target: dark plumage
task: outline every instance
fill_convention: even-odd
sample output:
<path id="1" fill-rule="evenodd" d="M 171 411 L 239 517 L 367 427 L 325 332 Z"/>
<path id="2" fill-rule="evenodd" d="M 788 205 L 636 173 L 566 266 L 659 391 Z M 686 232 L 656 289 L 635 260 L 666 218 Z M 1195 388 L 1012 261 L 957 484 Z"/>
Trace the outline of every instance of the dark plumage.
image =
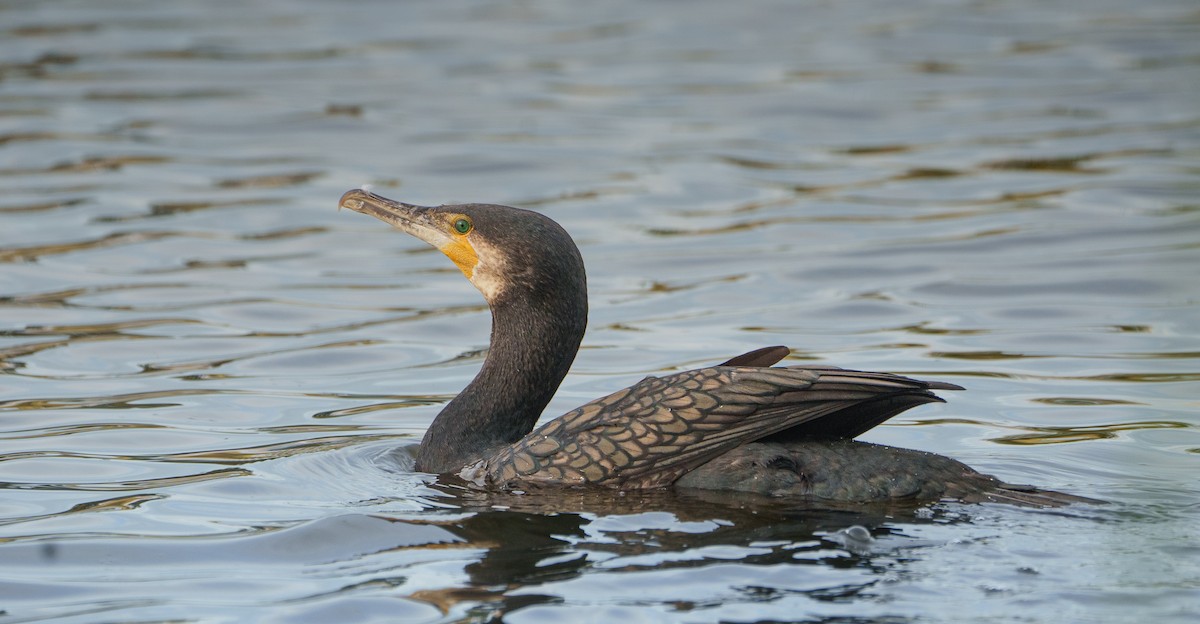
<path id="1" fill-rule="evenodd" d="M 534 430 L 535 424 L 570 367 L 585 330 L 587 314 L 586 278 L 582 260 L 573 240 L 557 223 L 539 213 L 503 206 L 474 204 L 434 207 L 405 205 L 359 189 L 344 194 L 339 205 L 378 218 L 444 251 L 483 294 L 493 314 L 490 351 L 478 375 L 435 419 L 416 452 L 418 470 L 455 474 L 486 489 L 582 486 L 634 489 L 670 486 L 752 492 L 767 495 L 840 502 L 964 500 L 992 500 L 1035 505 L 1057 505 L 1089 499 L 1003 483 L 939 455 L 851 441 L 857 436 L 902 411 L 921 404 L 942 401 L 931 390 L 960 390 L 959 385 L 823 366 L 772 367 L 789 353 L 785 347 L 768 347 L 734 357 L 720 365 L 642 380 L 630 387 L 584 405 Z"/>

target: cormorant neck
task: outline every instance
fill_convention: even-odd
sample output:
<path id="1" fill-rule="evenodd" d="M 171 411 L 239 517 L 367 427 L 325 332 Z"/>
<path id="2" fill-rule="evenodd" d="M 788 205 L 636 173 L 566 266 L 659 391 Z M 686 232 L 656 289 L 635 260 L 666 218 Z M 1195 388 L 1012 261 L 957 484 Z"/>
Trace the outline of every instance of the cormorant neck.
<path id="1" fill-rule="evenodd" d="M 442 473 L 455 471 L 501 446 L 512 444 L 530 432 L 567 373 L 574 359 L 585 330 L 587 313 L 586 284 L 581 281 L 567 291 L 552 289 L 548 292 L 506 292 L 490 303 L 492 322 L 490 347 L 481 370 L 470 384 L 440 412 L 425 435 L 417 454 L 417 470 Z"/>

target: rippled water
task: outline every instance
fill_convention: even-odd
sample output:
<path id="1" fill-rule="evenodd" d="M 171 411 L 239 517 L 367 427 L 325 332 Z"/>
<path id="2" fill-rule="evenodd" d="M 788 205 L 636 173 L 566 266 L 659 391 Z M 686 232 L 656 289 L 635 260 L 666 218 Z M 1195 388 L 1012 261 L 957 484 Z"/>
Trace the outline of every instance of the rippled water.
<path id="1" fill-rule="evenodd" d="M 0 621 L 472 621 L 1192 621 L 1200 612 L 1200 279 L 1200 12 L 1194 2 L 768 2 L 242 2 L 0 0 Z M 968 386 L 948 403 L 907 412 L 864 439 L 943 453 L 1002 477 L 1112 501 L 1110 505 L 1045 511 L 945 504 L 922 510 L 867 509 L 820 512 L 728 496 L 664 493 L 480 499 L 438 489 L 427 476 L 405 471 L 404 446 L 415 442 L 443 403 L 473 377 L 488 341 L 488 315 L 480 297 L 443 256 L 365 216 L 334 210 L 341 192 L 364 183 L 411 203 L 486 201 L 536 208 L 572 231 L 589 265 L 592 310 L 583 352 L 548 413 L 553 415 L 650 374 L 710 363 L 758 345 L 791 344 L 799 360 L 923 375 Z M 857 542 L 845 529 L 866 526 L 875 540 Z"/>

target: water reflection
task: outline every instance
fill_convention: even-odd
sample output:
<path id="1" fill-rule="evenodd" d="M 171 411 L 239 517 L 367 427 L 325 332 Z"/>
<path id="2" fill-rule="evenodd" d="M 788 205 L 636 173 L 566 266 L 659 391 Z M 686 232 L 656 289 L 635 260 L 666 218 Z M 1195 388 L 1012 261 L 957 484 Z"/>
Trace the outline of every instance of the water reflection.
<path id="1" fill-rule="evenodd" d="M 544 499 L 542 494 L 511 496 L 472 494 L 458 501 L 466 511 L 486 502 L 470 516 L 439 525 L 463 539 L 461 546 L 482 548 L 486 554 L 464 569 L 470 579 L 464 586 L 413 593 L 413 598 L 432 602 L 448 613 L 456 604 L 485 605 L 499 616 L 537 604 L 582 601 L 586 604 L 629 604 L 649 595 L 675 613 L 737 605 L 771 604 L 792 595 L 832 603 L 874 598 L 879 576 L 905 575 L 903 561 L 921 550 L 943 546 L 938 540 L 912 536 L 921 526 L 948 527 L 971 519 L 953 507 L 918 510 L 881 507 L 838 510 L 800 509 L 783 501 L 739 500 L 704 492 L 602 494 L 557 492 Z M 586 597 L 578 593 L 586 586 L 606 590 Z M 507 587 L 502 593 L 482 590 L 491 587 Z"/>
<path id="2" fill-rule="evenodd" d="M 1190 425 L 1184 422 L 1131 422 L 1108 425 L 1101 425 L 1082 427 L 1050 427 L 1032 428 L 1030 433 L 999 437 L 993 440 L 999 443 L 1020 445 L 1051 444 L 1115 438 L 1120 432 L 1150 429 L 1188 429 Z"/>

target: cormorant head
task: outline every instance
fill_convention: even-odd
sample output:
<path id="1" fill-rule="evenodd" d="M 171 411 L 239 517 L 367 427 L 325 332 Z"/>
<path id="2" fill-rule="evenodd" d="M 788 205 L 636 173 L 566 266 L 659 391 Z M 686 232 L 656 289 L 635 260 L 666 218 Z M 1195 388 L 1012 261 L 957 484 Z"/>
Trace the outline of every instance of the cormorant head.
<path id="1" fill-rule="evenodd" d="M 343 194 L 339 206 L 375 217 L 434 246 L 451 259 L 492 306 L 516 296 L 526 301 L 533 300 L 586 297 L 586 282 L 581 256 L 571 237 L 554 221 L 540 213 L 501 205 L 471 204 L 428 207 L 402 203 L 356 188 Z"/>

